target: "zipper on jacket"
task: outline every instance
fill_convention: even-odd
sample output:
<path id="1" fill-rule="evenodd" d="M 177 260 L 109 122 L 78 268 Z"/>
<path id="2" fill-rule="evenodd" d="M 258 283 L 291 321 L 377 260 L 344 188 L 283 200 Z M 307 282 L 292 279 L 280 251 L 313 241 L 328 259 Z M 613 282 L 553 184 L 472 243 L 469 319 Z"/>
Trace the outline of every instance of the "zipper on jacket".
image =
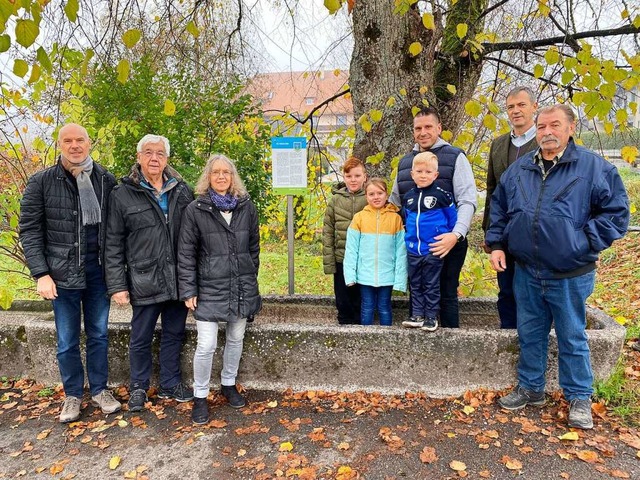
<path id="1" fill-rule="evenodd" d="M 98 259 L 98 264 L 102 266 L 102 252 L 103 244 L 102 237 L 104 226 L 104 218 L 102 213 L 104 206 L 104 179 L 105 175 L 101 175 L 101 196 L 100 203 L 101 217 L 98 235 L 99 252 Z"/>
<path id="2" fill-rule="evenodd" d="M 554 201 L 560 200 L 564 194 L 568 192 L 578 181 L 580 179 L 576 178 L 571 182 L 558 194 L 554 197 Z"/>
<path id="3" fill-rule="evenodd" d="M 373 286 L 379 287 L 378 272 L 378 260 L 379 250 L 378 252 L 379 246 L 379 236 L 380 234 L 379 229 L 381 216 L 380 209 L 377 209 L 376 214 L 376 230 L 375 247 L 374 252 L 375 250 L 374 265 L 374 281 L 375 285 Z"/>
<path id="4" fill-rule="evenodd" d="M 78 195 L 77 200 L 77 210 L 78 214 L 76 215 L 77 223 L 77 230 L 78 234 L 77 239 L 77 257 L 78 267 L 82 266 L 81 265 L 81 260 L 80 256 L 81 250 L 81 213 L 82 215 L 80 201 Z"/>
<path id="5" fill-rule="evenodd" d="M 538 252 L 539 250 L 538 236 L 539 230 L 539 217 L 541 208 L 542 200 L 544 196 L 544 191 L 546 187 L 546 182 L 543 178 L 533 220 L 532 225 L 532 235 L 534 252 L 534 256 L 536 264 L 536 277 L 539 277 L 540 269 L 539 260 L 538 262 L 539 256 Z"/>
<path id="6" fill-rule="evenodd" d="M 419 229 L 421 212 L 422 196 L 423 192 L 421 191 L 419 192 L 418 203 L 418 211 L 416 217 L 416 235 L 418 242 L 418 247 L 417 251 L 419 256 L 421 253 L 421 244 L 420 227 Z"/>
<path id="7" fill-rule="evenodd" d="M 523 185 L 520 177 L 518 175 L 517 179 L 518 183 L 519 186 L 525 201 L 525 203 L 529 203 L 529 201 L 526 190 Z M 543 181 L 544 183 L 544 178 Z"/>

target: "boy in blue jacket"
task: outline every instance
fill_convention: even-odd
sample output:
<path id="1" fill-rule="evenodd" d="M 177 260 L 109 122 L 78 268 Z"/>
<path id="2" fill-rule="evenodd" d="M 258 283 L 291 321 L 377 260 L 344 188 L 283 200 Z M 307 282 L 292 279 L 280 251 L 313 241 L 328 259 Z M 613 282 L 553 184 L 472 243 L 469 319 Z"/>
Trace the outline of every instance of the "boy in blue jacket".
<path id="1" fill-rule="evenodd" d="M 408 267 L 412 316 L 401 324 L 405 327 L 418 328 L 428 331 L 434 331 L 438 328 L 437 316 L 439 311 L 440 293 L 440 276 L 444 259 L 430 253 L 430 244 L 435 242 L 435 237 L 441 234 L 451 232 L 457 221 L 457 212 L 450 193 L 433 184 L 438 175 L 438 160 L 436 155 L 430 152 L 421 152 L 413 158 L 411 176 L 416 186 L 404 196 L 402 204 L 402 214 L 405 220 L 405 240 L 408 257 Z"/>

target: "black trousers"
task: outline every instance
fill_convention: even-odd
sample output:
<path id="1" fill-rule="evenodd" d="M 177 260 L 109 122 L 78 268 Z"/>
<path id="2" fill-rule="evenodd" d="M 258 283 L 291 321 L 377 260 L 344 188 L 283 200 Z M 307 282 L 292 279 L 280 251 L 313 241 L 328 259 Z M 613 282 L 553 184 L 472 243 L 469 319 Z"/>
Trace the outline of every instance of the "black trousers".
<path id="1" fill-rule="evenodd" d="M 347 287 L 344 280 L 343 267 L 343 263 L 336 263 L 336 271 L 334 275 L 334 290 L 336 305 L 338 313 L 337 316 L 339 324 L 360 324 L 361 298 L 359 285 L 355 285 Z"/>

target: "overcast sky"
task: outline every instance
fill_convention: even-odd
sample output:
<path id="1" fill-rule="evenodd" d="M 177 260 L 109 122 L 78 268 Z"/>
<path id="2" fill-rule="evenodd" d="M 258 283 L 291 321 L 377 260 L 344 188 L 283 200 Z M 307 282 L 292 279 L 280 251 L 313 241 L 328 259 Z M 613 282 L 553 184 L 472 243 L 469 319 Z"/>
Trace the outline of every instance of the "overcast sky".
<path id="1" fill-rule="evenodd" d="M 258 42 L 253 46 L 259 69 L 264 72 L 285 71 L 299 71 L 342 68 L 348 69 L 353 44 L 350 35 L 350 20 L 344 7 L 336 16 L 330 16 L 320 0 L 291 0 L 287 2 L 275 2 L 271 0 L 248 0 L 253 3 L 248 19 L 254 29 L 251 33 L 256 35 Z M 293 7 L 293 14 L 288 11 L 287 4 Z"/>

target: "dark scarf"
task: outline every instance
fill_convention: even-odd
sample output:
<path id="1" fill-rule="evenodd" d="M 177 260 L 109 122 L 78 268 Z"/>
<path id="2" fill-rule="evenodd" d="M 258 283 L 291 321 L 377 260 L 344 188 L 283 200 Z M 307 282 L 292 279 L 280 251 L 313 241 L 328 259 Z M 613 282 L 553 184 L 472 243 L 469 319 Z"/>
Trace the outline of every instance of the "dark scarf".
<path id="1" fill-rule="evenodd" d="M 93 225 L 101 222 L 101 209 L 94 190 L 91 180 L 91 175 L 93 167 L 93 161 L 89 155 L 83 162 L 76 164 L 72 163 L 65 157 L 61 155 L 61 161 L 63 168 L 72 174 L 76 180 L 82 213 L 82 219 L 83 225 Z"/>
<path id="2" fill-rule="evenodd" d="M 238 203 L 238 199 L 234 196 L 228 193 L 224 195 L 220 195 L 210 188 L 208 190 L 209 196 L 213 204 L 218 210 L 226 212 L 233 211 L 237 207 Z"/>

